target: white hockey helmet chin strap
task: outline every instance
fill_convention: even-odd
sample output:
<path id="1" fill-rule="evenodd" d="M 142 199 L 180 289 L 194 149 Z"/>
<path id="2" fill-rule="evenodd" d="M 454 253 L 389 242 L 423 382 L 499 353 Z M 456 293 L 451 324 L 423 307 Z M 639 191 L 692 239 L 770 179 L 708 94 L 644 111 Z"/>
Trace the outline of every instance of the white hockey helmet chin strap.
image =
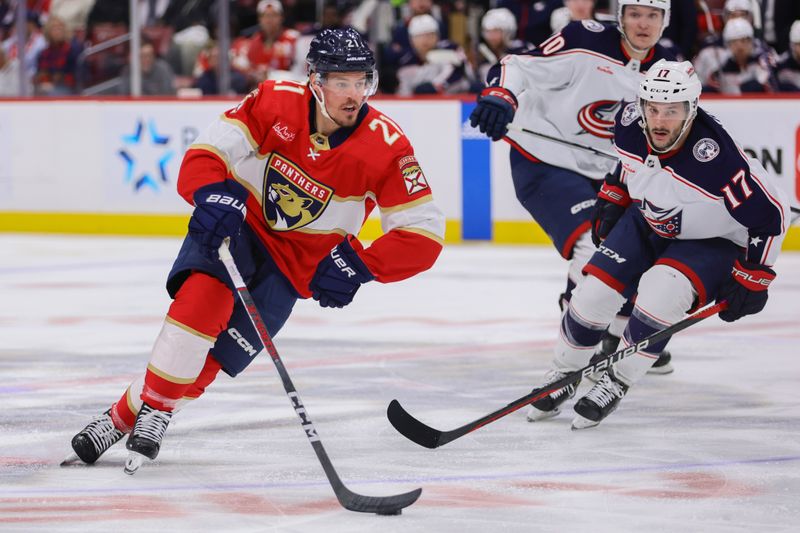
<path id="1" fill-rule="evenodd" d="M 665 153 L 671 151 L 683 138 L 697 114 L 699 98 L 702 90 L 702 86 L 692 64 L 688 61 L 680 62 L 661 59 L 651 66 L 639 87 L 636 106 L 641 118 L 641 125 L 650 148 L 657 153 Z M 687 105 L 687 116 L 682 125 L 679 134 L 671 145 L 665 148 L 657 148 L 650 137 L 645 110 L 645 105 L 647 101 L 657 103 L 683 103 Z"/>
<path id="2" fill-rule="evenodd" d="M 664 14 L 661 29 L 656 43 L 661 37 L 665 29 L 669 24 L 670 16 L 670 4 L 671 0 L 618 0 L 617 20 L 620 32 L 623 38 L 629 47 L 637 53 L 642 54 L 648 52 L 649 48 L 645 49 L 639 49 L 630 41 L 623 26 L 622 19 L 623 13 L 625 6 L 637 5 L 647 7 L 651 7 L 661 9 Z"/>

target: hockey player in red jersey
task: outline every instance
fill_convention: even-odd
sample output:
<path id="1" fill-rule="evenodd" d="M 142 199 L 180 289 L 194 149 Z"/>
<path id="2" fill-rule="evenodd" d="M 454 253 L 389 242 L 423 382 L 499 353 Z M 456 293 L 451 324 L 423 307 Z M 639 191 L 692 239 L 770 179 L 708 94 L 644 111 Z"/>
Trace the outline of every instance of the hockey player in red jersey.
<path id="1" fill-rule="evenodd" d="M 181 167 L 177 192 L 195 206 L 187 236 L 168 277 L 167 290 L 174 299 L 153 348 L 145 373 L 131 384 L 118 401 L 71 439 L 76 457 L 86 463 L 94 463 L 102 453 L 129 433 L 126 472 L 133 473 L 144 458 L 155 459 L 172 415 L 187 400 L 198 398 L 221 370 L 234 377 L 249 364 L 262 347 L 240 302 L 235 302 L 230 279 L 216 252 L 224 239 L 230 237 L 232 253 L 271 335 L 275 335 L 286 321 L 297 298 L 315 298 L 323 308 L 348 306 L 363 282 L 397 282 L 430 268 L 441 251 L 445 224 L 410 143 L 396 123 L 366 103 L 378 85 L 372 51 L 357 32 L 348 28 L 322 31 L 312 42 L 307 58 L 309 82 L 266 81 L 216 121 L 188 148 Z M 367 217 L 377 206 L 385 233 L 366 248 L 355 238 Z"/>

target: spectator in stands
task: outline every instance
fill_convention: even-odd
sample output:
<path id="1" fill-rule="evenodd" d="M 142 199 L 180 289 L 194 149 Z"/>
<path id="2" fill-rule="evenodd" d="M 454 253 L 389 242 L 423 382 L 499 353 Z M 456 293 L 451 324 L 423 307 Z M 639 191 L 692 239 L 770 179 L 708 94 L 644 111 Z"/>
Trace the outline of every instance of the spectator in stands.
<path id="1" fill-rule="evenodd" d="M 463 50 L 456 45 L 446 40 L 439 40 L 439 25 L 437 20 L 429 14 L 415 16 L 409 23 L 408 30 L 413 50 L 402 57 L 397 74 L 399 84 L 397 94 L 403 96 L 426 94 L 448 94 L 469 92 L 472 82 L 472 72 Z"/>
<path id="2" fill-rule="evenodd" d="M 37 72 L 34 79 L 34 93 L 40 95 L 57 96 L 75 93 L 75 79 L 78 57 L 82 50 L 82 45 L 68 34 L 66 25 L 63 20 L 55 16 L 50 16 L 45 26 L 44 33 L 47 45 L 39 54 L 37 61 Z"/>
<path id="3" fill-rule="evenodd" d="M 154 96 L 163 95 L 172 95 L 176 94 L 174 75 L 173 71 L 167 62 L 157 56 L 155 49 L 152 43 L 144 42 L 141 47 L 140 58 L 142 74 L 142 95 Z M 129 65 L 124 68 L 121 76 L 122 82 L 120 89 L 120 94 L 130 94 L 131 88 L 131 80 L 130 67 Z"/>
<path id="4" fill-rule="evenodd" d="M 37 62 L 39 54 L 47 45 L 44 35 L 40 28 L 39 19 L 39 14 L 35 12 L 28 12 L 26 26 L 26 32 L 27 38 L 25 48 L 25 55 L 22 67 L 29 80 L 33 80 L 38 68 Z M 18 55 L 16 34 L 13 28 L 9 36 L 1 45 L 5 47 L 8 59 L 17 59 Z"/>
<path id="5" fill-rule="evenodd" d="M 706 87 L 713 88 L 715 82 L 711 78 L 714 73 L 718 71 L 729 58 L 729 51 L 721 35 L 711 35 L 701 45 L 700 50 L 692 62 L 694 66 L 702 84 Z M 739 18 L 745 19 L 752 25 L 754 20 L 753 5 L 751 0 L 726 0 L 723 11 L 723 21 L 725 25 L 731 20 Z M 756 53 L 774 53 L 769 46 L 760 39 L 754 36 L 753 43 Z"/>
<path id="6" fill-rule="evenodd" d="M 9 59 L 4 46 L 0 45 L 0 97 L 9 97 L 19 95 L 19 63 L 17 58 Z"/>
<path id="7" fill-rule="evenodd" d="M 728 59 L 712 77 L 713 84 L 709 89 L 713 91 L 718 89 L 723 94 L 739 95 L 743 93 L 771 92 L 777 89 L 773 71 L 768 54 L 757 53 L 754 46 L 754 31 L 752 25 L 744 18 L 738 18 L 727 21 L 723 31 L 723 38 L 729 53 Z"/>
<path id="8" fill-rule="evenodd" d="M 287 77 L 287 71 L 291 69 L 295 56 L 295 45 L 300 33 L 295 30 L 285 28 L 283 24 L 283 5 L 277 0 L 261 0 L 256 8 L 259 15 L 259 30 L 250 39 L 247 51 L 248 72 L 251 78 L 257 83 L 270 78 Z"/>
<path id="9" fill-rule="evenodd" d="M 538 46 L 543 41 L 547 39 L 552 33 L 550 22 L 552 14 L 555 10 L 564 6 L 563 0 L 539 0 L 534 2 L 523 0 L 500 0 L 496 3 L 496 7 L 504 7 L 509 9 L 515 16 L 518 22 L 518 38 Z"/>
<path id="10" fill-rule="evenodd" d="M 218 82 L 219 48 L 215 41 L 209 41 L 204 49 L 198 56 L 195 71 L 195 80 L 192 87 L 198 88 L 202 91 L 203 95 L 215 95 L 220 94 Z M 245 94 L 248 89 L 248 81 L 245 75 L 231 68 L 230 82 L 232 91 L 237 94 Z"/>
<path id="11" fill-rule="evenodd" d="M 594 19 L 595 0 L 563 0 L 564 6 L 553 11 L 550 18 L 550 24 L 552 33 L 560 32 L 569 22 L 576 21 Z"/>
<path id="12" fill-rule="evenodd" d="M 481 21 L 481 41 L 478 45 L 476 54 L 477 62 L 476 68 L 477 76 L 477 81 L 481 86 L 478 90 L 487 84 L 486 77 L 490 68 L 508 54 L 520 54 L 535 48 L 532 44 L 516 39 L 517 29 L 517 22 L 512 12 L 505 8 L 496 8 L 486 12 Z"/>
<path id="13" fill-rule="evenodd" d="M 791 26 L 789 36 L 790 48 L 781 57 L 776 68 L 776 77 L 780 91 L 789 92 L 800 92 L 800 20 L 795 20 Z"/>
<path id="14" fill-rule="evenodd" d="M 413 53 L 408 31 L 408 25 L 411 19 L 418 15 L 427 14 L 433 17 L 437 22 L 440 36 L 448 36 L 447 25 L 441 16 L 440 9 L 430 0 L 408 0 L 404 13 L 400 20 L 396 22 L 392 29 L 391 42 L 383 48 L 381 56 L 379 81 L 381 90 L 391 93 L 396 91 L 397 83 L 397 71 L 402 59 Z"/>
<path id="15" fill-rule="evenodd" d="M 665 28 L 662 38 L 659 42 L 675 54 L 680 59 L 693 57 L 697 46 L 698 33 L 697 18 L 697 8 L 695 4 L 695 0 L 671 0 L 670 17 L 669 25 Z"/>
<path id="16" fill-rule="evenodd" d="M 78 40 L 82 42 L 84 40 L 88 17 L 91 10 L 95 3 L 95 0 L 51 0 L 49 12 L 51 16 L 56 16 L 62 19 L 66 25 L 68 32 L 73 35 L 78 36 Z"/>
<path id="17" fill-rule="evenodd" d="M 794 21 L 800 20 L 800 1 L 796 0 L 760 0 L 762 8 L 763 18 L 764 40 L 778 52 L 783 53 L 790 49 L 790 29 Z"/>
<path id="18" fill-rule="evenodd" d="M 291 70 L 293 79 L 300 81 L 306 79 L 307 75 L 307 67 L 305 59 L 310 48 L 310 43 L 317 34 L 324 29 L 335 29 L 343 27 L 345 18 L 348 14 L 348 11 L 340 9 L 335 1 L 328 0 L 323 6 L 322 17 L 320 22 L 314 24 L 311 28 L 304 32 L 298 38 L 295 44 L 295 55 Z"/>

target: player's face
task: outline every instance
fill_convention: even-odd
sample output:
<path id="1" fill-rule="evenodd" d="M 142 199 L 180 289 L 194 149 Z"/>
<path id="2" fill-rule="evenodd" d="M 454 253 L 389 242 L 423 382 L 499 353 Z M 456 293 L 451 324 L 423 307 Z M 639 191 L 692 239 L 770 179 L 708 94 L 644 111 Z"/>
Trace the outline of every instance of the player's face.
<path id="1" fill-rule="evenodd" d="M 664 14 L 663 10 L 657 8 L 637 5 L 625 6 L 622 15 L 622 28 L 628 40 L 636 49 L 645 50 L 653 47 L 657 42 L 660 37 L 661 33 Z"/>
<path id="2" fill-rule="evenodd" d="M 565 0 L 564 4 L 569 9 L 571 20 L 587 20 L 592 18 L 592 13 L 594 9 L 595 0 Z"/>
<path id="3" fill-rule="evenodd" d="M 647 101 L 644 105 L 644 112 L 646 123 L 647 132 L 651 142 L 656 149 L 661 150 L 667 149 L 677 141 L 684 123 L 688 117 L 687 103 L 683 102 L 671 103 L 657 103 Z"/>
<path id="4" fill-rule="evenodd" d="M 491 29 L 489 30 L 485 30 L 482 34 L 485 40 L 489 47 L 496 49 L 503 48 L 505 43 L 505 39 L 503 30 L 499 29 Z"/>
<path id="5" fill-rule="evenodd" d="M 744 38 L 740 39 L 735 39 L 728 42 L 727 44 L 730 51 L 735 60 L 740 63 L 744 63 L 749 58 L 753 51 L 753 40 L 750 38 Z"/>
<path id="6" fill-rule="evenodd" d="M 423 61 L 429 52 L 435 47 L 438 40 L 438 34 L 435 32 L 429 32 L 411 37 L 411 43 L 418 57 Z"/>
<path id="7" fill-rule="evenodd" d="M 329 116 L 341 127 L 350 127 L 355 124 L 359 110 L 366 99 L 369 88 L 369 81 L 365 72 L 344 72 L 340 73 L 328 73 L 320 87 L 324 94 L 324 100 Z"/>

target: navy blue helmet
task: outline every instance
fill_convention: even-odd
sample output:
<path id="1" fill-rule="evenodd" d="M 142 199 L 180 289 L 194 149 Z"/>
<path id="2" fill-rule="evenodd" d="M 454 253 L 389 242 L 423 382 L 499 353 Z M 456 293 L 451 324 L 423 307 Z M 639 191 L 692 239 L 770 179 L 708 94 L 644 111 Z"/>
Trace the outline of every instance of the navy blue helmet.
<path id="1" fill-rule="evenodd" d="M 306 58 L 309 73 L 316 72 L 321 74 L 331 72 L 353 72 L 364 71 L 371 72 L 375 70 L 375 59 L 372 51 L 362 36 L 354 28 L 347 27 L 340 29 L 324 29 L 312 40 L 309 52 Z"/>

